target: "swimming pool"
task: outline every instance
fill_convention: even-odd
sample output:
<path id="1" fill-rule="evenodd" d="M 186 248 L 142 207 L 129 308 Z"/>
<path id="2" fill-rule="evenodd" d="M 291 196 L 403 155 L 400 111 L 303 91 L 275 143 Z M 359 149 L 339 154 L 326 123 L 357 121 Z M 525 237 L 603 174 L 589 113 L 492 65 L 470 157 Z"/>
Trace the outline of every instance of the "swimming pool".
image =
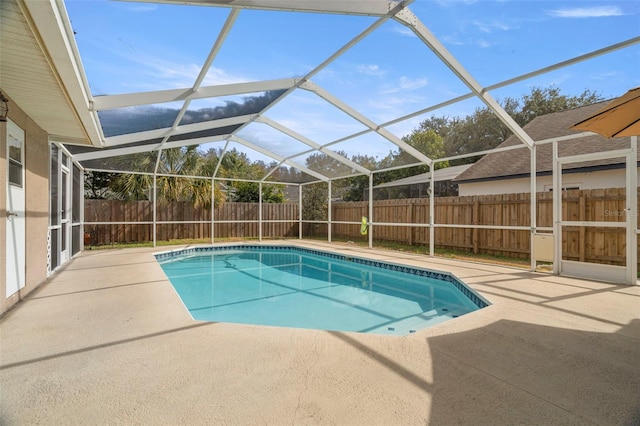
<path id="1" fill-rule="evenodd" d="M 297 247 L 289 246 L 240 245 L 200 247 L 156 254 L 156 258 L 194 320 L 238 323 L 397 335 L 405 335 L 479 309 L 489 305 L 487 301 L 451 274 Z"/>

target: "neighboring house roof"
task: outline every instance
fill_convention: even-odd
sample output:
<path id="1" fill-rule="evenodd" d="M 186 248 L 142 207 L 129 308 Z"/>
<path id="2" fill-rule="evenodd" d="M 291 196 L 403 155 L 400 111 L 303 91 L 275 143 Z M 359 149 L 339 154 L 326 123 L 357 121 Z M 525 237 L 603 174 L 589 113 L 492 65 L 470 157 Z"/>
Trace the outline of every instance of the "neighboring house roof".
<path id="1" fill-rule="evenodd" d="M 518 149 L 487 154 L 453 180 L 458 183 L 516 178 L 530 175 L 530 151 L 523 145 L 523 149 Z M 568 129 L 574 124 L 588 117 L 610 101 L 605 101 L 586 106 L 539 116 L 522 128 L 536 141 L 575 134 L 580 132 Z M 558 143 L 558 153 L 559 157 L 629 148 L 629 138 L 607 139 L 599 135 L 593 135 L 571 140 L 566 140 Z M 619 159 L 610 159 L 567 164 L 562 168 L 566 171 L 576 172 L 606 168 L 625 168 L 624 163 Z M 538 175 L 551 174 L 553 166 L 552 143 L 537 145 L 536 171 Z M 511 136 L 498 146 L 505 147 L 517 145 L 522 143 L 515 136 Z"/>
<path id="2" fill-rule="evenodd" d="M 463 164 L 465 165 L 453 166 L 440 169 L 434 171 L 434 182 L 453 180 L 455 178 L 460 174 L 473 165 L 470 164 Z M 430 182 L 431 176 L 431 172 L 421 174 L 374 186 L 374 189 L 404 185 L 426 183 Z"/>

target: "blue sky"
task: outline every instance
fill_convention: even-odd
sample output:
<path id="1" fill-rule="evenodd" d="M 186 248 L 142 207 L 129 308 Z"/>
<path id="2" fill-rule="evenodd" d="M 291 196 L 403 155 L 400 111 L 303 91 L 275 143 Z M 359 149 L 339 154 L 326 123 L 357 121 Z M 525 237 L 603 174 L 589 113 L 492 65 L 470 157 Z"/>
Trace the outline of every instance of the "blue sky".
<path id="1" fill-rule="evenodd" d="M 416 0 L 409 8 L 482 86 L 491 85 L 640 35 L 640 1 L 528 1 Z M 185 6 L 93 0 L 67 0 L 66 5 L 93 95 L 125 93 L 191 87 L 229 12 L 226 8 Z M 394 21 L 388 21 L 311 80 L 377 123 L 382 123 L 466 93 L 468 89 L 405 27 Z M 302 76 L 374 22 L 374 18 L 366 17 L 243 10 L 207 75 L 203 85 L 211 85 Z M 523 96 L 533 87 L 558 86 L 567 95 L 578 95 L 588 88 L 609 99 L 640 85 L 640 45 L 636 45 L 492 92 L 497 99 Z M 363 126 L 306 91 L 297 91 L 265 114 L 320 143 L 327 143 L 362 130 Z M 431 115 L 465 116 L 481 105 L 477 100 L 470 100 L 388 127 L 399 137 L 406 135 L 423 119 Z M 255 143 L 275 146 L 281 155 L 290 155 L 296 150 L 292 141 L 269 130 L 263 125 L 255 125 L 244 134 Z M 353 142 L 336 146 L 353 154 L 367 152 L 380 157 L 394 147 L 372 134 Z M 192 108 L 212 106 L 225 100 L 209 100 L 192 104 Z"/>

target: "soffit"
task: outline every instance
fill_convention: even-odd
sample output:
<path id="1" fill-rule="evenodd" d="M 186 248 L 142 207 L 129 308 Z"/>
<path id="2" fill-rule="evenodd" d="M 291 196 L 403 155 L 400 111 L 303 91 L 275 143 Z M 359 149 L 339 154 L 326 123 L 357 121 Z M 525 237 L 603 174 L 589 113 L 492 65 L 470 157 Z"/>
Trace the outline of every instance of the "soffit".
<path id="1" fill-rule="evenodd" d="M 2 90 L 10 97 L 10 101 L 17 105 L 54 139 L 63 142 L 86 144 L 90 143 L 90 139 L 82 123 L 57 70 L 52 69 L 51 60 L 41 46 L 42 36 L 33 30 L 34 26 L 32 18 L 24 3 L 11 1 L 1 1 L 0 6 L 1 21 L 0 28 L 0 78 Z M 31 4 L 41 8 L 49 3 L 39 1 Z M 53 15 L 46 16 L 52 26 L 54 20 Z M 64 59 L 58 51 L 58 61 Z M 8 107 L 11 111 L 11 102 Z"/>

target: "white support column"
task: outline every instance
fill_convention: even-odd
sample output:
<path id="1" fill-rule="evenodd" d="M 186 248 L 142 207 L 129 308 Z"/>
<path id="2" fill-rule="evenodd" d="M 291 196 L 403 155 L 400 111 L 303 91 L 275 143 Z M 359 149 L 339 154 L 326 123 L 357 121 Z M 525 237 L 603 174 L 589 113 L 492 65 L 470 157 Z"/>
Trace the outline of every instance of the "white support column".
<path id="1" fill-rule="evenodd" d="M 332 181 L 331 178 L 328 182 L 328 216 L 327 214 L 328 220 L 328 242 L 332 242 L 332 188 Z"/>
<path id="2" fill-rule="evenodd" d="M 531 147 L 530 154 L 530 213 L 531 218 L 530 221 L 531 230 L 530 235 L 530 267 L 531 271 L 535 271 L 537 267 L 537 262 L 534 256 L 534 236 L 536 232 L 537 224 L 537 165 L 536 146 L 535 144 Z"/>
<path id="3" fill-rule="evenodd" d="M 429 211 L 429 253 L 430 257 L 434 257 L 435 253 L 434 249 L 435 239 L 435 230 L 434 225 L 435 221 L 434 217 L 435 213 L 435 187 L 434 183 L 435 177 L 435 164 L 430 165 L 430 172 Z"/>
<path id="4" fill-rule="evenodd" d="M 84 190 L 81 190 L 82 194 L 81 201 L 82 203 L 80 207 L 80 236 L 81 234 L 80 250 L 84 252 L 84 244 L 85 224 L 84 226 L 85 218 L 85 194 Z M 79 168 L 80 178 L 80 188 L 84 188 L 84 177 L 85 173 L 83 168 Z"/>
<path id="5" fill-rule="evenodd" d="M 156 196 L 157 191 L 156 174 L 154 171 L 153 178 L 153 198 L 152 196 L 153 202 L 153 247 L 156 247 L 157 219 L 157 194 Z"/>
<path id="6" fill-rule="evenodd" d="M 215 242 L 215 234 L 214 230 L 215 224 L 215 179 L 216 178 L 212 177 L 211 182 L 212 187 L 211 190 L 211 243 L 214 244 Z"/>
<path id="7" fill-rule="evenodd" d="M 373 248 L 373 228 L 371 225 L 373 221 L 373 172 L 369 176 L 369 199 L 368 208 L 369 212 L 368 223 L 368 246 L 370 249 Z"/>
<path id="8" fill-rule="evenodd" d="M 299 215 L 298 219 L 299 227 L 299 239 L 303 239 L 303 229 L 302 231 L 303 221 L 302 223 L 303 214 L 302 189 L 303 189 L 302 185 L 298 185 L 299 191 Z"/>
<path id="9" fill-rule="evenodd" d="M 627 213 L 627 225 L 626 234 L 627 256 L 626 260 L 627 268 L 627 280 L 628 284 L 637 284 L 638 266 L 637 268 L 638 259 L 637 240 L 638 236 L 636 232 L 639 213 L 637 207 L 638 200 L 637 197 L 637 167 L 638 137 L 634 135 L 631 139 L 631 152 L 627 158 L 627 181 L 626 185 Z"/>
<path id="10" fill-rule="evenodd" d="M 262 181 L 260 181 L 259 184 L 259 235 L 259 241 L 262 242 L 262 212 Z"/>
<path id="11" fill-rule="evenodd" d="M 558 142 L 554 141 L 552 147 L 552 176 L 553 182 L 552 186 L 553 192 L 552 204 L 553 212 L 552 216 L 553 220 L 554 250 L 553 274 L 558 275 L 561 273 L 562 252 L 562 228 L 560 224 L 562 212 L 562 169 L 559 164 L 558 159 Z"/>

